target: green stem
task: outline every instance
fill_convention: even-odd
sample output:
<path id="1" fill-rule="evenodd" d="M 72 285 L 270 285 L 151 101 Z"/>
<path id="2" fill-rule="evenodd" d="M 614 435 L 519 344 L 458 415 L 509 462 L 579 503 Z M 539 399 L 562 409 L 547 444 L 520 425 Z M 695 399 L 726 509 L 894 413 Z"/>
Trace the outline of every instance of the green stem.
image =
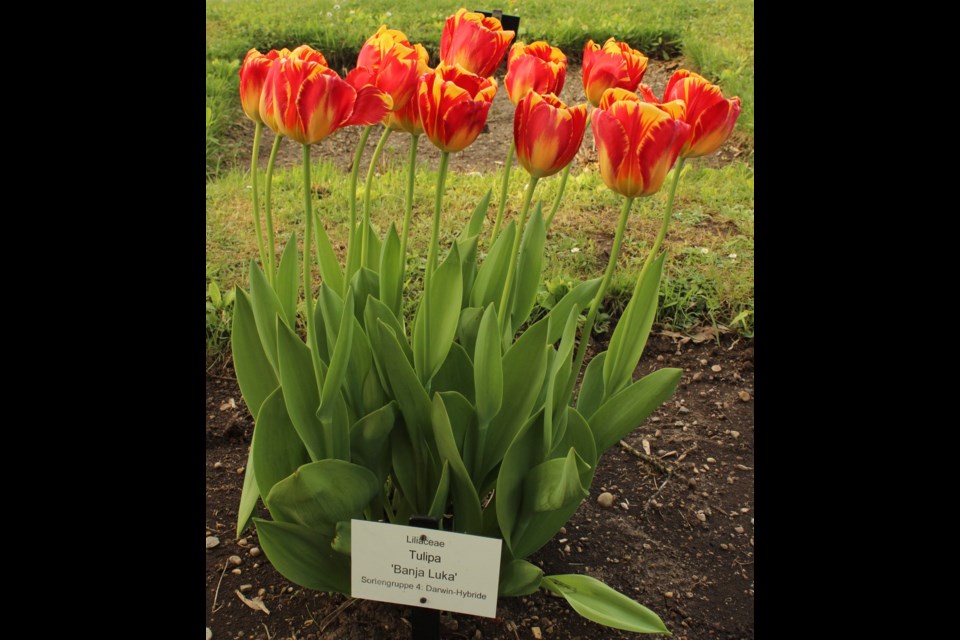
<path id="1" fill-rule="evenodd" d="M 408 170 L 405 201 L 405 212 L 401 238 L 400 252 L 401 260 L 401 282 L 403 279 L 406 262 L 406 252 L 408 240 L 408 236 L 412 218 L 412 212 L 416 167 L 417 148 L 419 139 L 419 134 L 411 135 L 411 143 L 408 161 Z"/>
<path id="2" fill-rule="evenodd" d="M 269 158 L 266 175 L 265 202 L 265 209 L 267 228 L 267 234 L 271 267 L 267 272 L 269 283 L 274 284 L 276 273 L 274 267 L 275 263 L 274 232 L 271 201 L 272 183 L 272 176 L 276 158 L 280 144 L 283 138 L 282 134 L 276 133 Z"/>
<path id="3" fill-rule="evenodd" d="M 355 270 L 354 259 L 354 249 L 357 223 L 356 216 L 356 188 L 361 158 L 364 147 L 372 129 L 372 124 L 364 127 L 354 155 L 350 181 L 348 200 L 350 217 L 346 266 L 343 295 L 345 296 L 350 281 Z"/>
<path id="4" fill-rule="evenodd" d="M 436 266 L 439 241 L 439 233 L 441 212 L 445 181 L 449 162 L 449 152 L 441 151 L 440 160 L 438 171 L 434 216 L 430 243 L 424 280 L 424 290 L 426 293 L 433 272 Z"/>
<path id="5" fill-rule="evenodd" d="M 306 325 L 309 329 L 312 324 L 313 313 L 312 304 L 312 268 L 311 243 L 313 232 L 313 223 L 310 167 L 310 145 L 304 144 L 303 149 L 304 202 L 306 219 L 306 227 L 304 239 L 303 264 L 303 280 L 306 314 Z"/>
<path id="6" fill-rule="evenodd" d="M 376 165 L 384 148 L 386 142 L 391 133 L 391 129 L 385 126 L 383 133 L 375 149 L 366 175 L 365 188 L 363 207 L 363 221 L 361 253 L 361 264 L 364 265 L 368 264 L 369 256 L 369 240 L 371 223 L 370 216 L 370 207 L 372 191 L 372 183 Z"/>
<path id="7" fill-rule="evenodd" d="M 559 189 L 547 218 L 545 220 L 545 225 L 548 230 L 556 214 L 563 196 L 568 178 L 573 163 L 572 159 L 564 169 L 561 178 Z M 590 126 L 592 115 L 592 111 L 588 116 L 585 123 L 585 128 Z"/>
<path id="8" fill-rule="evenodd" d="M 532 196 L 539 178 L 538 176 L 531 174 L 525 193 L 517 228 L 511 253 L 505 285 L 502 294 L 498 311 L 500 332 L 503 336 L 509 319 L 508 306 L 512 292 L 514 276 L 519 259 L 518 255 L 523 231 Z"/>
<path id="9" fill-rule="evenodd" d="M 515 143 L 512 139 L 511 141 L 505 163 L 504 174 L 501 187 L 500 198 L 497 215 L 491 236 L 490 241 L 492 247 L 499 231 L 502 222 L 507 196 L 508 187 L 515 147 Z"/>
<path id="10" fill-rule="evenodd" d="M 570 379 L 567 383 L 567 389 L 565 397 L 569 397 L 576 383 L 581 366 L 582 367 L 586 352 L 591 336 L 599 306 L 608 288 L 617 261 L 632 203 L 634 199 L 633 197 L 626 197 L 615 234 L 613 245 L 600 287 L 591 304 L 582 333 L 575 360 L 575 365 L 571 372 Z"/>
<path id="11" fill-rule="evenodd" d="M 634 297 L 639 291 L 640 285 L 648 268 L 657 254 L 664 239 L 671 219 L 675 194 L 685 159 L 680 157 L 675 167 L 673 178 L 668 195 L 664 216 L 661 227 L 655 240 L 654 244 L 645 261 L 635 286 Z"/>
<path id="12" fill-rule="evenodd" d="M 257 122 L 255 128 L 255 133 L 251 158 L 251 173 L 253 197 L 253 213 L 256 237 L 261 263 L 266 271 L 265 250 L 262 235 L 260 216 L 258 181 L 258 161 L 259 151 L 263 126 L 263 122 Z"/>

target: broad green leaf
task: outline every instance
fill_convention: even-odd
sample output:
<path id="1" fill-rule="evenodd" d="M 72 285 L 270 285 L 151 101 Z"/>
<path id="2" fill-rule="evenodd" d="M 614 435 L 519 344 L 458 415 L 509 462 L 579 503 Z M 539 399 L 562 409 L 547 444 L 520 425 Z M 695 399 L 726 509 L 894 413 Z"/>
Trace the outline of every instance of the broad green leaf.
<path id="1" fill-rule="evenodd" d="M 366 301 L 371 297 L 376 299 L 380 298 L 380 282 L 378 273 L 365 267 L 356 273 L 350 283 L 350 287 L 354 292 L 354 301 L 353 312 L 358 321 L 362 322 L 364 317 L 363 314 Z"/>
<path id="2" fill-rule="evenodd" d="M 351 313 L 342 313 L 339 327 L 336 345 L 331 355 L 329 366 L 323 385 L 323 391 L 319 401 L 319 410 L 317 416 L 321 421 L 327 420 L 333 415 L 334 401 L 345 381 L 353 344 L 353 334 L 356 320 Z M 349 288 L 343 307 L 350 310 L 353 306 L 353 290 Z M 347 425 L 342 425 L 343 430 L 347 430 Z"/>
<path id="3" fill-rule="evenodd" d="M 525 423 L 510 445 L 504 456 L 496 482 L 495 505 L 496 513 L 503 539 L 515 558 L 513 541 L 517 527 L 522 496 L 523 480 L 528 471 L 542 461 L 538 433 L 543 424 L 542 413 L 538 413 L 536 418 Z"/>
<path id="4" fill-rule="evenodd" d="M 466 237 L 473 237 L 478 235 L 482 229 L 482 226 L 485 219 L 492 193 L 492 189 L 488 189 L 475 208 L 467 225 L 462 233 L 466 233 Z"/>
<path id="5" fill-rule="evenodd" d="M 462 238 L 456 241 L 461 263 L 462 286 L 461 309 L 469 305 L 470 296 L 477 274 L 477 247 L 479 238 L 476 236 L 469 238 Z"/>
<path id="6" fill-rule="evenodd" d="M 579 314 L 576 309 L 571 309 L 558 349 L 548 366 L 549 373 L 544 401 L 545 415 L 545 450 L 550 451 L 556 439 L 560 437 L 559 431 L 562 424 L 563 411 L 569 402 L 569 398 L 565 396 L 567 383 L 572 370 L 571 358 L 575 341 Z M 554 422 L 554 416 L 560 416 L 561 420 Z"/>
<path id="7" fill-rule="evenodd" d="M 292 423 L 287 413 L 282 389 L 278 388 L 264 403 L 257 417 L 257 425 L 254 431 L 251 446 L 251 453 L 248 469 L 252 466 L 256 476 L 260 495 L 267 496 L 273 486 L 296 471 L 301 466 L 310 462 L 310 457 Z"/>
<path id="8" fill-rule="evenodd" d="M 607 400 L 594 414 L 589 420 L 600 455 L 643 422 L 657 407 L 673 395 L 683 371 L 676 368 L 664 368 L 647 375 Z"/>
<path id="9" fill-rule="evenodd" d="M 256 327 L 251 304 L 247 293 L 241 289 L 237 288 L 234 310 L 231 339 L 235 371 L 242 396 L 252 416 L 257 415 L 263 402 L 280 384 L 274 369 L 266 355 Z"/>
<path id="10" fill-rule="evenodd" d="M 208 288 L 208 295 L 215 308 L 220 309 L 223 305 L 223 301 L 220 290 L 215 281 L 210 281 Z"/>
<path id="11" fill-rule="evenodd" d="M 480 475 L 484 475 L 499 462 L 519 430 L 533 411 L 545 377 L 547 362 L 547 349 L 546 338 L 548 322 L 542 321 L 525 331 L 520 338 L 505 354 L 503 360 L 503 401 L 501 409 L 481 438 L 483 453 Z"/>
<path id="12" fill-rule="evenodd" d="M 377 372 L 374 367 L 369 367 L 368 371 L 362 386 L 361 402 L 362 410 L 358 412 L 358 415 L 365 415 L 384 406 L 389 400 L 384 390 Z"/>
<path id="13" fill-rule="evenodd" d="M 314 530 L 294 524 L 269 521 L 255 518 L 259 542 L 271 564 L 286 578 L 306 588 L 322 591 L 331 591 L 350 596 L 350 558 L 335 551 L 331 546 L 332 538 Z"/>
<path id="14" fill-rule="evenodd" d="M 439 520 L 442 518 L 445 513 L 449 494 L 450 480 L 449 461 L 444 460 L 440 477 L 428 515 Z"/>
<path id="15" fill-rule="evenodd" d="M 280 324 L 278 345 L 280 352 L 280 376 L 287 412 L 296 430 L 313 460 L 319 460 L 331 456 L 331 442 L 329 434 L 325 434 L 316 413 L 320 404 L 320 396 L 309 349 L 296 334 L 284 325 Z"/>
<path id="16" fill-rule="evenodd" d="M 511 221 L 496 239 L 489 253 L 480 268 L 470 296 L 470 306 L 484 308 L 491 303 L 499 306 L 501 297 L 506 279 L 514 239 L 517 232 L 515 221 Z"/>
<path id="17" fill-rule="evenodd" d="M 324 331 L 324 338 L 323 342 L 326 346 L 327 363 L 330 355 L 335 349 L 337 342 L 338 330 L 341 324 L 343 309 L 343 301 L 338 292 L 333 290 L 328 284 L 321 284 L 319 291 L 316 308 L 316 313 L 321 319 L 318 323 L 318 328 L 322 327 Z"/>
<path id="18" fill-rule="evenodd" d="M 393 332 L 398 338 L 398 342 L 412 367 L 414 361 L 412 349 L 409 344 L 400 318 L 387 308 L 385 304 L 375 298 L 369 297 L 364 313 L 364 322 L 365 332 L 371 343 L 371 347 L 374 347 L 374 336 L 377 331 L 377 320 L 382 320 Z M 378 350 L 374 348 L 374 357 Z"/>
<path id="19" fill-rule="evenodd" d="M 453 342 L 461 309 L 462 281 L 458 250 L 455 243 L 447 258 L 432 275 L 429 291 L 425 291 L 414 322 L 414 361 L 416 371 L 422 383 L 426 385 L 441 367 Z"/>
<path id="20" fill-rule="evenodd" d="M 396 428 L 391 431 L 390 438 L 391 472 L 396 482 L 397 487 L 412 507 L 417 508 L 416 512 L 423 513 L 431 506 L 426 501 L 425 495 L 422 502 L 417 494 L 419 488 L 417 480 L 418 467 L 415 454 L 408 435 L 403 429 Z"/>
<path id="21" fill-rule="evenodd" d="M 587 308 L 598 291 L 602 279 L 598 278 L 580 283 L 570 291 L 554 306 L 549 315 L 549 327 L 547 343 L 552 344 L 559 340 L 563 331 L 571 309 L 576 308 L 582 311 Z"/>
<path id="22" fill-rule="evenodd" d="M 260 496 L 259 489 L 256 481 L 253 463 L 253 449 L 251 444 L 248 453 L 248 457 L 245 469 L 245 473 L 238 512 L 237 535 L 238 539 L 248 526 L 257 502 Z"/>
<path id="23" fill-rule="evenodd" d="M 489 304 L 483 314 L 478 334 L 474 362 L 475 394 L 478 420 L 480 424 L 486 425 L 499 413 L 503 400 L 503 369 L 501 349 L 501 342 L 498 335 L 498 320 L 494 305 Z"/>
<path id="24" fill-rule="evenodd" d="M 603 401 L 604 396 L 603 375 L 604 362 L 609 352 L 604 351 L 591 359 L 586 369 L 580 389 L 577 405 L 577 409 L 583 416 L 589 420 Z"/>
<path id="25" fill-rule="evenodd" d="M 455 391 L 463 395 L 472 403 L 475 399 L 474 365 L 466 351 L 458 343 L 453 343 L 445 361 L 434 377 L 431 384 L 432 390 L 437 392 L 446 391 Z"/>
<path id="26" fill-rule="evenodd" d="M 478 535 L 482 529 L 482 516 L 479 498 L 458 450 L 443 396 L 435 393 L 432 404 L 432 425 L 439 455 L 450 465 L 453 500 L 456 517 L 456 527 L 458 531 Z"/>
<path id="27" fill-rule="evenodd" d="M 527 561 L 520 559 L 515 559 L 501 566 L 498 591 L 498 595 L 502 597 L 521 596 L 533 593 L 537 590 L 543 577 L 543 570 Z"/>
<path id="28" fill-rule="evenodd" d="M 448 417 L 450 421 L 455 443 L 462 459 L 464 459 L 464 445 L 465 437 L 468 432 L 475 432 L 477 428 L 476 410 L 469 400 L 464 395 L 454 390 L 449 391 L 436 391 L 442 396 Z"/>
<path id="29" fill-rule="evenodd" d="M 376 273 L 379 267 L 379 259 L 382 249 L 381 241 L 378 233 L 371 223 L 368 228 L 369 230 L 369 243 L 367 261 L 364 267 Z"/>
<path id="30" fill-rule="evenodd" d="M 565 575 L 544 576 L 541 585 L 549 591 L 563 596 L 580 615 L 595 622 L 614 628 L 641 633 L 670 633 L 657 614 L 598 580 L 587 575 L 567 574 Z"/>
<path id="31" fill-rule="evenodd" d="M 420 444 L 424 434 L 429 432 L 431 420 L 431 409 L 429 397 L 403 353 L 396 336 L 386 324 L 378 320 L 378 330 L 381 348 L 380 356 L 395 398 L 403 415 L 410 441 L 418 458 L 421 457 Z"/>
<path id="32" fill-rule="evenodd" d="M 331 547 L 339 553 L 350 556 L 351 552 L 351 521 L 347 520 L 336 523 L 336 533 L 331 542 Z"/>
<path id="33" fill-rule="evenodd" d="M 351 443 L 351 461 L 371 470 L 381 482 L 385 480 L 389 469 L 388 443 L 390 434 L 396 422 L 396 401 L 391 401 L 389 404 L 363 417 L 352 426 L 350 431 Z"/>
<path id="34" fill-rule="evenodd" d="M 318 215 L 314 225 L 314 233 L 318 263 L 322 281 L 335 291 L 340 292 L 344 291 L 344 275 L 326 231 Z"/>
<path id="35" fill-rule="evenodd" d="M 574 407 L 567 407 L 565 413 L 567 418 L 566 423 L 566 428 L 550 455 L 551 458 L 559 456 L 568 451 L 571 447 L 575 449 L 580 457 L 591 467 L 595 467 L 599 458 L 593 434 L 587 421 Z M 593 471 L 589 478 L 584 476 L 580 479 L 584 485 L 589 488 Z"/>
<path id="36" fill-rule="evenodd" d="M 401 269 L 402 259 L 400 252 L 400 240 L 394 224 L 390 224 L 380 257 L 379 278 L 379 288 L 382 302 L 398 317 L 402 312 L 403 270 Z"/>
<path id="37" fill-rule="evenodd" d="M 636 294 L 632 297 L 614 331 L 608 349 L 608 356 L 604 364 L 603 376 L 604 388 L 604 399 L 609 398 L 623 389 L 632 379 L 632 375 L 640 359 L 656 314 L 659 287 L 663 263 L 666 253 L 663 253 L 650 264 L 649 271 L 645 274 Z"/>
<path id="38" fill-rule="evenodd" d="M 513 289 L 512 306 L 510 310 L 513 331 L 510 333 L 515 333 L 528 319 L 535 303 L 542 279 L 543 250 L 546 238 L 546 230 L 541 211 L 541 204 L 538 202 L 534 212 L 530 218 L 523 233 Z"/>
<path id="39" fill-rule="evenodd" d="M 484 308 L 478 307 L 468 307 L 462 309 L 457 331 L 458 338 L 460 343 L 468 353 L 475 353 L 476 342 L 480 324 L 484 312 Z"/>
<path id="40" fill-rule="evenodd" d="M 298 524 L 312 528 L 331 537 L 335 534 L 337 522 L 359 516 L 380 489 L 380 483 L 371 471 L 358 465 L 335 459 L 326 459 L 303 465 L 291 475 L 275 484 L 264 500 L 274 520 Z"/>
<path id="41" fill-rule="evenodd" d="M 289 327 L 296 327 L 297 313 L 297 304 L 299 296 L 298 275 L 299 259 L 296 242 L 296 234 L 294 231 L 281 256 L 280 264 L 275 283 L 275 290 L 281 305 L 284 321 Z"/>
<path id="42" fill-rule="evenodd" d="M 250 300 L 257 329 L 264 351 L 274 370 L 278 370 L 277 357 L 277 317 L 282 315 L 282 308 L 276 294 L 263 273 L 255 263 L 251 261 L 250 274 Z"/>

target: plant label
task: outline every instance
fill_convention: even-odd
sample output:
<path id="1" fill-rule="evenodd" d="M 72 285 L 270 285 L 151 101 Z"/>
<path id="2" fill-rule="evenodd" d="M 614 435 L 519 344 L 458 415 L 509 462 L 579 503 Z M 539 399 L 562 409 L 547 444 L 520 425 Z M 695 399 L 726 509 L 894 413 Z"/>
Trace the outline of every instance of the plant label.
<path id="1" fill-rule="evenodd" d="M 498 539 L 401 525 L 352 520 L 351 533 L 351 596 L 358 598 L 495 618 L 502 542 Z"/>

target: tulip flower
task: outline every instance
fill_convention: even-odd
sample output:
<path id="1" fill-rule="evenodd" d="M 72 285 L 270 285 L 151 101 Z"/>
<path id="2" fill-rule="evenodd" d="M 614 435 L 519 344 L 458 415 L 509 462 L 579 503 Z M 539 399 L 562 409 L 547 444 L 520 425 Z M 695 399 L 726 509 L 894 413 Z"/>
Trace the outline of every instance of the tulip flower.
<path id="1" fill-rule="evenodd" d="M 497 89 L 496 81 L 492 78 L 485 78 L 470 72 L 459 65 L 451 66 L 441 62 L 433 74 L 422 75 L 418 83 L 418 102 L 421 124 L 427 137 L 442 151 L 449 152 L 461 151 L 474 142 L 483 128 L 493 99 Z"/>
<path id="2" fill-rule="evenodd" d="M 674 73 L 666 86 L 662 103 L 658 103 L 650 88 L 646 85 L 641 85 L 640 89 L 643 99 L 664 109 L 669 109 L 668 105 L 681 99 L 685 104 L 685 114 L 682 119 L 692 127 L 690 138 L 681 151 L 681 157 L 686 158 L 704 156 L 717 150 L 729 136 L 741 111 L 741 102 L 739 97 L 725 99 L 720 88 L 696 73 L 681 69 Z"/>
<path id="3" fill-rule="evenodd" d="M 608 187 L 624 196 L 633 197 L 650 195 L 658 191 L 689 136 L 690 126 L 654 105 L 642 102 L 636 94 L 613 89 L 606 92 L 592 118 L 593 131 L 598 151 L 601 176 Z"/>
<path id="4" fill-rule="evenodd" d="M 253 122 L 263 122 L 259 109 L 261 93 L 269 71 L 274 61 L 280 58 L 294 57 L 306 60 L 314 60 L 327 67 L 325 57 L 319 52 L 306 45 L 302 45 L 291 51 L 285 48 L 279 51 L 272 50 L 266 54 L 261 54 L 255 47 L 249 50 L 239 71 L 240 79 L 240 92 L 243 111 Z"/>
<path id="5" fill-rule="evenodd" d="M 429 55 L 423 46 L 419 43 L 413 45 L 418 57 L 417 62 L 416 72 L 410 81 L 411 91 L 410 98 L 398 108 L 396 107 L 386 116 L 385 125 L 393 131 L 401 131 L 415 135 L 421 135 L 423 131 L 419 116 L 418 102 L 416 95 L 419 78 L 434 71 L 428 64 Z"/>
<path id="6" fill-rule="evenodd" d="M 518 161 L 532 176 L 545 177 L 557 173 L 569 163 L 578 151 L 584 135 L 587 113 L 586 105 L 568 107 L 553 94 L 541 95 L 531 90 L 517 105 L 514 120 L 514 139 Z"/>
<path id="7" fill-rule="evenodd" d="M 648 59 L 641 53 L 631 48 L 628 44 L 616 41 L 611 37 L 602 46 L 595 44 L 591 38 L 584 47 L 582 70 L 584 89 L 588 100 L 593 106 L 597 106 L 604 92 L 611 88 L 621 88 L 631 91 L 635 91 L 647 68 Z"/>
<path id="8" fill-rule="evenodd" d="M 513 31 L 504 31 L 498 19 L 461 8 L 452 16 L 447 19 L 441 37 L 440 58 L 442 62 L 451 67 L 458 64 L 468 71 L 484 77 L 492 75 L 500 65 L 515 34 Z"/>
<path id="9" fill-rule="evenodd" d="M 546 41 L 537 41 L 528 45 L 518 42 L 511 47 L 508 59 L 508 69 L 504 83 L 511 101 L 515 106 L 530 91 L 542 94 L 551 93 L 557 95 L 561 93 L 565 79 L 567 61 L 566 57 L 559 48 L 550 46 Z"/>
<path id="10" fill-rule="evenodd" d="M 403 32 L 382 25 L 362 46 L 357 61 L 357 67 L 348 74 L 348 82 L 373 85 L 390 95 L 393 101 L 392 111 L 403 108 L 415 94 L 417 77 L 422 73 L 421 65 L 426 66 L 427 54 L 421 45 L 411 45 Z"/>

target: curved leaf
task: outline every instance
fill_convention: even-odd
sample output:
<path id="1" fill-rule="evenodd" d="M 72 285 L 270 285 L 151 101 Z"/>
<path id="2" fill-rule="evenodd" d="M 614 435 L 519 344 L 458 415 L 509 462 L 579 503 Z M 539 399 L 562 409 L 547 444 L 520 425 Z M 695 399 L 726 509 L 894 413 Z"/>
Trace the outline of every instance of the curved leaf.
<path id="1" fill-rule="evenodd" d="M 454 339 L 460 314 L 462 293 L 462 277 L 457 246 L 454 244 L 447 258 L 433 274 L 429 290 L 425 291 L 414 321 L 414 359 L 415 369 L 422 383 L 426 385 L 443 365 Z"/>
<path id="2" fill-rule="evenodd" d="M 299 257 L 296 242 L 296 235 L 294 231 L 291 236 L 282 254 L 279 268 L 275 282 L 275 290 L 281 305 L 284 321 L 290 327 L 296 327 L 297 311 L 297 304 L 299 296 L 298 275 Z"/>
<path id="3" fill-rule="evenodd" d="M 435 375 L 431 384 L 432 390 L 436 392 L 449 391 L 455 391 L 462 395 L 472 403 L 475 399 L 475 367 L 468 354 L 460 344 L 453 343 L 443 364 Z"/>
<path id="4" fill-rule="evenodd" d="M 675 368 L 664 368 L 649 374 L 624 390 L 618 393 L 605 402 L 589 420 L 597 445 L 598 452 L 603 453 L 638 426 L 661 404 L 672 396 L 682 375 L 682 370 Z"/>
<path id="5" fill-rule="evenodd" d="M 250 300 L 257 329 L 264 351 L 274 370 L 278 370 L 277 357 L 277 318 L 283 315 L 282 307 L 276 293 L 267 281 L 265 275 L 255 263 L 251 261 L 250 272 Z"/>
<path id="6" fill-rule="evenodd" d="M 604 351 L 591 359 L 585 371 L 576 406 L 578 411 L 589 420 L 603 402 L 604 397 L 603 374 L 604 362 L 609 352 Z"/>
<path id="7" fill-rule="evenodd" d="M 500 410 L 503 400 L 503 368 L 497 316 L 492 303 L 484 311 L 479 330 L 474 360 L 475 393 L 478 423 L 486 426 Z"/>
<path id="8" fill-rule="evenodd" d="M 252 416 L 256 417 L 264 400 L 279 386 L 279 380 L 272 365 L 266 356 L 256 326 L 250 300 L 246 292 L 236 287 L 235 301 L 231 340 L 235 371 L 242 396 Z"/>
<path id="9" fill-rule="evenodd" d="M 329 434 L 325 434 L 320 421 L 316 414 L 320 404 L 320 397 L 309 348 L 285 325 L 281 324 L 279 332 L 280 376 L 286 410 L 299 436 L 313 460 L 319 460 L 330 456 L 332 443 Z"/>
<path id="10" fill-rule="evenodd" d="M 499 306 L 507 274 L 514 237 L 517 232 L 515 221 L 511 221 L 496 240 L 478 272 L 470 297 L 470 306 L 484 308 L 491 303 Z"/>
<path id="11" fill-rule="evenodd" d="M 335 291 L 339 292 L 344 290 L 344 275 L 321 219 L 317 216 L 314 225 L 314 233 L 318 263 L 322 281 Z"/>
<path id="12" fill-rule="evenodd" d="M 516 559 L 501 566 L 498 591 L 499 596 L 506 597 L 527 595 L 535 592 L 539 588 L 543 575 L 543 570 L 527 561 L 520 559 Z"/>
<path id="13" fill-rule="evenodd" d="M 443 396 L 435 393 L 432 404 L 432 425 L 438 451 L 441 457 L 450 465 L 453 499 L 456 517 L 455 524 L 457 530 L 465 533 L 478 534 L 482 531 L 482 517 L 479 497 L 458 450 Z"/>
<path id="14" fill-rule="evenodd" d="M 385 406 L 368 414 L 354 424 L 350 429 L 351 447 L 351 461 L 371 470 L 381 482 L 385 480 L 389 470 L 389 460 L 388 449 L 389 437 L 396 421 L 396 401 L 392 401 Z"/>
<path id="15" fill-rule="evenodd" d="M 564 597 L 580 615 L 591 620 L 614 628 L 643 633 L 671 633 L 655 613 L 596 579 L 585 575 L 568 574 L 565 575 L 544 576 L 541 586 Z"/>
<path id="16" fill-rule="evenodd" d="M 541 203 L 538 202 L 534 212 L 527 224 L 523 234 L 518 260 L 510 312 L 512 320 L 513 334 L 527 321 L 535 303 L 542 279 L 543 251 L 546 238 L 546 231 L 541 210 Z"/>
<path id="17" fill-rule="evenodd" d="M 559 340 L 564 329 L 566 320 L 573 308 L 580 310 L 587 308 L 599 289 L 602 277 L 580 283 L 565 295 L 552 309 L 549 318 L 548 343 L 553 344 Z"/>
<path id="18" fill-rule="evenodd" d="M 350 596 L 350 558 L 335 551 L 331 546 L 332 538 L 314 530 L 295 524 L 269 521 L 255 518 L 259 542 L 272 565 L 285 577 L 293 582 L 309 589 L 338 592 Z"/>
<path id="19" fill-rule="evenodd" d="M 257 478 L 260 494 L 266 497 L 275 484 L 294 473 L 301 466 L 310 462 L 310 457 L 287 413 L 282 389 L 278 388 L 264 403 L 257 418 L 257 424 L 253 434 L 250 459 Z"/>
<path id="20" fill-rule="evenodd" d="M 253 450 L 252 443 L 249 449 L 244 478 L 238 510 L 237 531 L 237 538 L 239 538 L 250 522 L 256 503 L 260 496 L 259 489 L 256 480 L 255 473 L 252 461 Z"/>
<path id="21" fill-rule="evenodd" d="M 402 311 L 403 274 L 403 258 L 400 254 L 400 240 L 394 224 L 391 223 L 384 242 L 380 256 L 379 280 L 380 300 L 398 317 Z"/>

